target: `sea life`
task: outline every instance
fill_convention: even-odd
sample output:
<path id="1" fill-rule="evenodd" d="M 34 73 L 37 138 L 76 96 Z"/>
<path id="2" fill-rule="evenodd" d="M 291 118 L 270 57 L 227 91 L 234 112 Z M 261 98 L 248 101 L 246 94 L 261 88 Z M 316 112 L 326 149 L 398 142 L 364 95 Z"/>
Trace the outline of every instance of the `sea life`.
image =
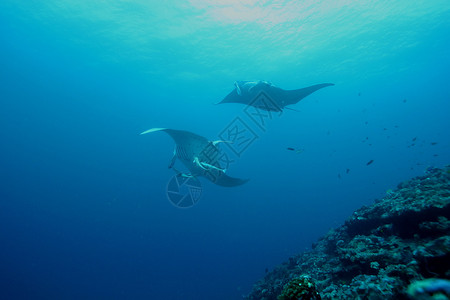
<path id="1" fill-rule="evenodd" d="M 427 174 L 402 182 L 395 187 L 386 191 L 386 195 L 369 206 L 363 206 L 350 215 L 344 225 L 332 229 L 312 245 L 312 249 L 295 255 L 288 260 L 275 267 L 253 286 L 253 291 L 244 299 L 249 300 L 273 299 L 310 299 L 314 294 L 307 294 L 305 280 L 317 291 L 322 299 L 384 299 L 388 300 L 405 299 L 450 299 L 450 281 L 448 277 L 448 246 L 450 242 L 448 218 L 450 184 L 449 166 L 443 169 L 431 168 Z M 421 188 L 421 197 L 416 195 Z M 426 279 L 429 275 L 435 277 Z M 301 278 L 308 275 L 308 279 Z"/>
<path id="2" fill-rule="evenodd" d="M 450 297 L 450 280 L 437 278 L 429 278 L 411 283 L 408 287 L 407 292 L 411 297 L 417 297 L 424 294 L 432 295 L 436 295 L 440 294 L 443 297 L 435 299 L 449 299 L 445 297 Z"/>
<path id="3" fill-rule="evenodd" d="M 291 151 L 295 151 L 295 153 L 299 154 L 303 152 L 304 150 L 305 149 L 297 148 L 298 149 L 291 147 L 287 147 L 287 150 Z"/>
<path id="4" fill-rule="evenodd" d="M 225 174 L 226 170 L 220 163 L 224 160 L 226 164 L 227 160 L 224 159 L 224 154 L 217 145 L 225 141 L 218 140 L 216 141 L 210 141 L 203 137 L 188 131 L 170 129 L 166 128 L 153 128 L 141 133 L 141 135 L 159 131 L 163 131 L 172 137 L 176 144 L 171 162 L 170 161 L 169 167 L 174 169 L 179 175 L 187 177 L 194 177 L 201 176 L 205 177 L 215 184 L 222 186 L 231 187 L 241 185 L 247 182 L 248 179 L 233 178 Z M 186 166 L 190 173 L 183 173 L 177 170 L 174 165 L 177 158 Z"/>
<path id="5" fill-rule="evenodd" d="M 366 165 L 369 165 L 373 163 L 374 161 L 375 160 L 371 160 L 367 162 Z"/>
<path id="6" fill-rule="evenodd" d="M 238 81 L 234 82 L 235 88 L 221 101 L 217 104 L 228 103 L 240 103 L 253 106 L 263 110 L 281 112 L 288 105 L 296 104 L 305 97 L 318 90 L 325 87 L 335 85 L 330 83 L 317 84 L 304 88 L 293 90 L 285 90 L 278 87 L 269 82 L 258 80 L 256 81 Z M 263 103 L 258 100 L 260 95 L 265 95 Z"/>
<path id="7" fill-rule="evenodd" d="M 279 300 L 295 300 L 299 299 L 310 300 L 317 300 L 321 299 L 320 295 L 317 290 L 315 284 L 312 280 L 310 276 L 304 275 L 293 279 L 285 285 L 281 294 L 276 298 Z"/>

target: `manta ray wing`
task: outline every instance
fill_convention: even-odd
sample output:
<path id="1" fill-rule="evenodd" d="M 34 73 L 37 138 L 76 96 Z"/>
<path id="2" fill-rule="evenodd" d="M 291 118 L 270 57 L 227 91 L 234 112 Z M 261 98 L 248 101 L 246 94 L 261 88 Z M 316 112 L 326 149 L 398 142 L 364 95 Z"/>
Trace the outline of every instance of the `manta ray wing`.
<path id="1" fill-rule="evenodd" d="M 239 95 L 236 89 L 236 88 L 232 90 L 224 99 L 217 103 L 215 104 L 230 103 L 239 103 L 248 104 L 247 102 L 248 100 L 246 97 L 242 97 L 242 95 Z"/>
<path id="2" fill-rule="evenodd" d="M 278 89 L 281 91 L 277 91 L 277 93 L 274 97 L 276 100 L 278 105 L 282 107 L 298 103 L 299 101 L 316 91 L 325 87 L 331 86 L 335 85 L 331 83 L 321 83 L 323 84 L 318 84 L 303 88 L 294 90 L 288 90 Z"/>
<path id="3" fill-rule="evenodd" d="M 208 140 L 201 136 L 188 131 L 181 130 L 177 130 L 165 128 L 153 128 L 148 130 L 141 133 L 141 135 L 152 132 L 160 131 L 164 131 L 172 137 L 177 145 L 182 146 L 180 147 L 188 148 L 195 152 L 204 148 L 208 144 Z"/>
<path id="4" fill-rule="evenodd" d="M 227 175 L 224 173 L 220 173 L 220 175 L 212 181 L 218 185 L 226 187 L 231 187 L 238 186 L 244 184 L 250 180 L 248 179 L 243 179 L 231 177 Z"/>

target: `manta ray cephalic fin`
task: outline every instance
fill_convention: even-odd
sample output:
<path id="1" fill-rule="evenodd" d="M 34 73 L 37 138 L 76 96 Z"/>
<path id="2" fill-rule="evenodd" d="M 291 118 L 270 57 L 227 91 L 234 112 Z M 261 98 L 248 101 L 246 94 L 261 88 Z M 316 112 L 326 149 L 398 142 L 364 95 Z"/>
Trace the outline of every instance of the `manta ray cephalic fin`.
<path id="1" fill-rule="evenodd" d="M 223 169 L 207 163 L 205 162 L 200 162 L 198 157 L 195 157 L 193 162 L 195 163 L 200 167 L 205 170 L 214 169 L 219 171 L 225 173 L 226 169 Z"/>

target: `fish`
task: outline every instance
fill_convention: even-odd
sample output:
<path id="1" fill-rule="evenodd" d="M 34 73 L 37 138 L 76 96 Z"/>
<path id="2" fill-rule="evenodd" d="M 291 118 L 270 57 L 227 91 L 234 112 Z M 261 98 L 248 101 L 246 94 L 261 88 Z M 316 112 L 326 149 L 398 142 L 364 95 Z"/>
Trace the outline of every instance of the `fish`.
<path id="1" fill-rule="evenodd" d="M 288 147 L 287 150 L 294 151 L 298 154 L 302 153 L 304 150 L 305 149 L 299 149 L 301 148 L 296 149 L 291 147 Z"/>
<path id="2" fill-rule="evenodd" d="M 366 163 L 367 166 L 373 163 L 374 161 L 375 160 L 371 160 Z"/>

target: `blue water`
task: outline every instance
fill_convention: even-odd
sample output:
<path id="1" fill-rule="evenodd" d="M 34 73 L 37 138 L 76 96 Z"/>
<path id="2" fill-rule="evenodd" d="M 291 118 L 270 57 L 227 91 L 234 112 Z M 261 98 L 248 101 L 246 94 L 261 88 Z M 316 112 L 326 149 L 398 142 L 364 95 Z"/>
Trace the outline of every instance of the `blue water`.
<path id="1" fill-rule="evenodd" d="M 450 3 L 446 0 L 418 1 L 296 1 L 212 0 L 168 1 L 76 1 L 72 0 L 24 1 L 3 0 L 0 5 L 0 299 L 240 299 L 265 272 L 295 254 L 310 248 L 312 242 L 332 228 L 340 225 L 355 209 L 371 203 L 403 180 L 423 174 L 428 166 L 442 167 L 450 162 L 450 56 Z M 166 185 L 175 173 L 167 168 L 175 142 L 163 132 L 140 136 L 140 132 L 157 126 L 191 131 L 212 140 L 238 116 L 245 116 L 243 104 L 213 105 L 231 91 L 235 80 L 267 80 L 287 90 L 325 82 L 336 84 L 313 93 L 281 115 L 268 121 L 264 132 L 251 123 L 258 137 L 226 172 L 231 176 L 252 179 L 245 185 L 226 189 L 201 178 L 203 194 L 196 206 L 181 210 L 167 201 Z M 286 148 L 302 149 L 300 154 Z"/>

